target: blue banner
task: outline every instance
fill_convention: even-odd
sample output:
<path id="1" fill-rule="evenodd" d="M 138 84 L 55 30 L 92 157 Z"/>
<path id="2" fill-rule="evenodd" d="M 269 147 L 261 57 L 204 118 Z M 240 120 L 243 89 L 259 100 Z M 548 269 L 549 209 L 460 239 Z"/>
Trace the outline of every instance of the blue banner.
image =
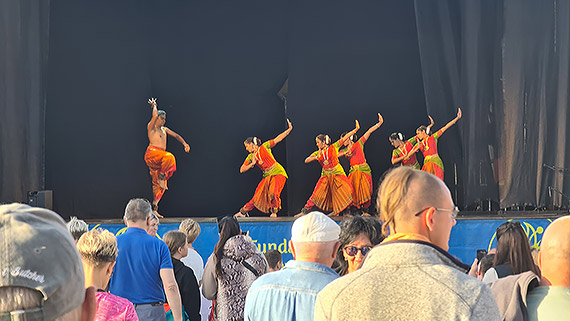
<path id="1" fill-rule="evenodd" d="M 486 220 L 471 219 L 467 220 L 458 220 L 456 225 L 452 230 L 450 238 L 450 253 L 457 257 L 465 263 L 470 265 L 476 257 L 476 249 L 483 249 L 490 250 L 496 246 L 495 233 L 496 228 L 508 220 Z M 284 262 L 293 259 L 289 246 L 289 242 L 291 235 L 290 231 L 293 223 L 292 221 L 280 222 L 265 221 L 267 222 L 239 222 L 243 232 L 247 231 L 262 253 L 273 248 L 282 252 Z M 213 251 L 218 239 L 217 223 L 200 223 L 201 233 L 193 245 L 205 262 Z M 516 220 L 521 222 L 528 236 L 531 247 L 539 248 L 543 233 L 552 220 L 548 219 L 528 219 Z M 90 228 L 101 227 L 117 235 L 123 233 L 126 228 L 124 224 L 99 224 L 90 226 Z M 167 223 L 159 225 L 158 232 L 159 238 L 168 231 L 178 229 L 179 224 Z"/>

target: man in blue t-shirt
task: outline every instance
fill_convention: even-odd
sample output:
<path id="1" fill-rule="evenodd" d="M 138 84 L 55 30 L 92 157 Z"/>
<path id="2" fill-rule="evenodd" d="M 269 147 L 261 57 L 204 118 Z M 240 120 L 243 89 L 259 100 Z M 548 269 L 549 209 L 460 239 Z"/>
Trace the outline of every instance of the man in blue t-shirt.
<path id="1" fill-rule="evenodd" d="M 180 294 L 176 282 L 169 250 L 166 244 L 157 238 L 147 234 L 147 229 L 150 223 L 152 208 L 149 202 L 144 199 L 131 199 L 125 208 L 124 221 L 128 228 L 125 232 L 117 237 L 119 251 L 114 271 L 110 284 L 110 293 L 127 299 L 133 303 L 140 321 L 166 321 L 165 311 L 163 305 L 166 292 L 166 298 L 172 310 L 175 321 L 182 321 L 182 307 Z"/>

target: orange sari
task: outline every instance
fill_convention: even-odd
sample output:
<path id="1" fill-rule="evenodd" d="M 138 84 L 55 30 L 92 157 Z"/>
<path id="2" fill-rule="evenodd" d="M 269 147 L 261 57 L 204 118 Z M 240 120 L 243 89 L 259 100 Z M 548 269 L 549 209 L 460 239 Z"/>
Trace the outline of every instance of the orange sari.
<path id="1" fill-rule="evenodd" d="M 158 182 L 160 173 L 165 175 L 165 186 L 168 180 L 176 170 L 176 164 L 175 157 L 170 153 L 161 148 L 155 146 L 149 145 L 145 153 L 144 159 L 149 168 L 152 181 L 152 185 L 154 201 L 155 205 L 161 199 L 166 189 L 161 188 Z"/>

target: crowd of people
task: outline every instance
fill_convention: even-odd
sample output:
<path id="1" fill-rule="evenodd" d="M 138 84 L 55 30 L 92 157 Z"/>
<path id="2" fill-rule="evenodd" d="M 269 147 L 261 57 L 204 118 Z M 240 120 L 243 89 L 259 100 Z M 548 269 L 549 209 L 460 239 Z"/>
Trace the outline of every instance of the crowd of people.
<path id="1" fill-rule="evenodd" d="M 161 239 L 155 236 L 159 218 L 154 216 L 152 203 L 143 199 L 131 199 L 126 206 L 124 216 L 126 231 L 118 236 L 101 229 L 89 229 L 86 223 L 72 217 L 67 226 L 59 215 L 49 210 L 20 204 L 0 205 L 0 243 L 2 280 L 0 284 L 0 320 L 193 320 L 446 320 L 570 320 L 570 216 L 558 218 L 546 228 L 535 262 L 526 234 L 520 223 L 509 221 L 497 227 L 497 249 L 472 264 L 470 268 L 449 253 L 449 239 L 458 211 L 445 184 L 435 175 L 405 166 L 392 170 L 385 176 L 378 191 L 376 206 L 380 217 L 353 216 L 344 218 L 340 224 L 318 211 L 309 212 L 293 221 L 289 246 L 294 259 L 284 263 L 280 252 L 272 251 L 262 254 L 249 235 L 242 232 L 238 221 L 233 215 L 218 220 L 219 241 L 205 264 L 192 245 L 200 233 L 200 225 L 191 219 L 183 219 L 178 230 L 168 231 Z"/>

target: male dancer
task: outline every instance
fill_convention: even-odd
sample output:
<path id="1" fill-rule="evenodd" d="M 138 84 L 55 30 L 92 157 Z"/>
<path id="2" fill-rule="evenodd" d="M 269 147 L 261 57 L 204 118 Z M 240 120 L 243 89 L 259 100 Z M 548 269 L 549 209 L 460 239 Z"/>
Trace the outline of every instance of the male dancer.
<path id="1" fill-rule="evenodd" d="M 168 189 L 167 185 L 167 181 L 176 170 L 176 163 L 174 155 L 166 151 L 166 147 L 167 135 L 172 136 L 183 144 L 185 152 L 189 152 L 190 147 L 180 135 L 164 126 L 166 121 L 166 112 L 163 110 L 157 110 L 157 105 L 156 98 L 152 98 L 147 101 L 152 106 L 152 117 L 147 126 L 149 145 L 145 153 L 145 161 L 150 170 L 150 174 L 152 179 L 153 191 L 153 200 L 152 205 L 155 212 L 159 217 L 163 217 L 158 212 L 158 204 L 164 193 Z"/>

